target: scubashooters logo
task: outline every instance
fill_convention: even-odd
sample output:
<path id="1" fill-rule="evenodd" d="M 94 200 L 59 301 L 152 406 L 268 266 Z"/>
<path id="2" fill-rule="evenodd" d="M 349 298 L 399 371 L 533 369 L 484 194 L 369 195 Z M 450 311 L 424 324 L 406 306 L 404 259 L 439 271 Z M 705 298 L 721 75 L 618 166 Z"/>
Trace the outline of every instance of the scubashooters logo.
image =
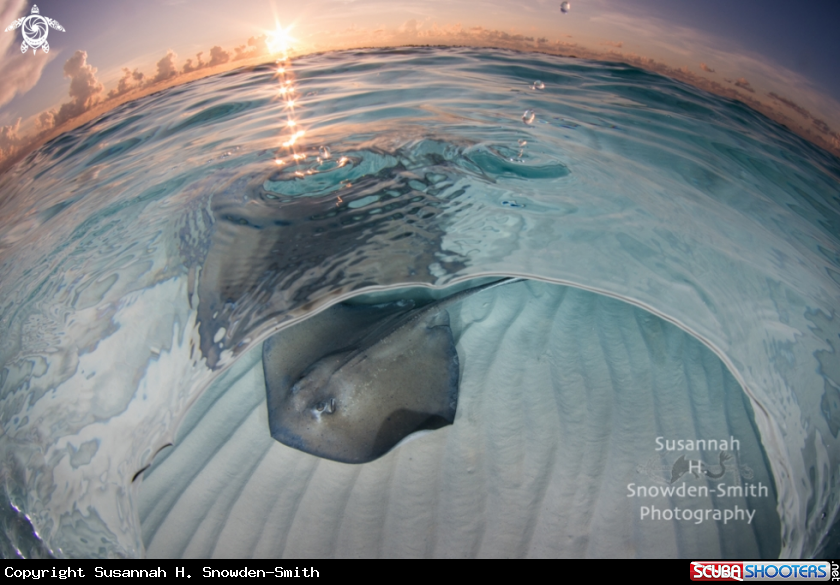
<path id="1" fill-rule="evenodd" d="M 30 47 L 33 51 L 33 55 L 37 53 L 37 49 L 41 48 L 44 53 L 48 53 L 50 48 L 47 39 L 49 28 L 64 32 L 66 31 L 57 21 L 40 15 L 37 5 L 33 5 L 30 16 L 25 17 L 21 17 L 8 26 L 5 30 L 5 33 L 22 27 L 23 42 L 21 46 L 21 52 L 26 53 Z"/>
<path id="2" fill-rule="evenodd" d="M 796 582 L 807 581 L 828 581 L 832 576 L 830 563 L 826 561 L 737 561 L 713 562 L 695 561 L 691 563 L 690 576 L 691 581 L 792 581 Z M 837 563 L 831 563 L 835 568 Z"/>
<path id="3" fill-rule="evenodd" d="M 644 499 L 644 503 L 640 505 L 640 520 L 686 521 L 695 524 L 711 521 L 726 523 L 743 521 L 751 525 L 756 511 L 736 504 L 720 508 L 712 507 L 703 508 L 699 501 L 723 503 L 727 500 L 744 503 L 745 498 L 762 498 L 770 496 L 770 488 L 761 482 L 753 483 L 754 474 L 752 468 L 737 461 L 737 454 L 740 449 L 740 441 L 732 437 L 720 440 L 667 440 L 663 437 L 656 437 L 655 450 L 662 453 L 637 468 L 637 472 L 650 478 L 648 485 L 633 483 L 627 484 L 627 497 Z M 685 452 L 697 452 L 700 458 L 704 452 L 718 453 L 716 464 L 708 464 L 702 460 L 689 457 Z M 667 455 L 675 451 L 682 451 L 681 455 L 669 465 L 657 465 L 657 461 L 667 460 Z M 684 508 L 672 504 L 681 500 L 689 502 Z M 711 453 L 706 460 L 712 460 Z"/>

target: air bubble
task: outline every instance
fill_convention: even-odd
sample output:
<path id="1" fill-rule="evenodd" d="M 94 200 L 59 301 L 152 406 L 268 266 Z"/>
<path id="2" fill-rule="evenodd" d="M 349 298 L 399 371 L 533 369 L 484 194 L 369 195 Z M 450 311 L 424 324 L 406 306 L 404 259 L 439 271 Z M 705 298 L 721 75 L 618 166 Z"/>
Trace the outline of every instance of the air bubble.
<path id="1" fill-rule="evenodd" d="M 542 81 L 538 80 L 532 84 L 532 89 L 537 90 L 541 90 L 545 88 L 545 84 Z"/>
<path id="2" fill-rule="evenodd" d="M 528 109 L 523 113 L 522 118 L 523 122 L 526 124 L 530 124 L 534 121 L 535 117 L 535 113 L 533 109 Z"/>
<path id="3" fill-rule="evenodd" d="M 564 1 L 563 3 L 562 1 L 560 8 L 562 13 L 567 13 L 571 10 L 571 6 L 570 2 L 566 1 Z"/>
<path id="4" fill-rule="evenodd" d="M 326 146 L 320 146 L 319 148 L 319 152 L 320 156 L 323 160 L 327 160 L 331 157 L 331 153 L 330 149 Z"/>

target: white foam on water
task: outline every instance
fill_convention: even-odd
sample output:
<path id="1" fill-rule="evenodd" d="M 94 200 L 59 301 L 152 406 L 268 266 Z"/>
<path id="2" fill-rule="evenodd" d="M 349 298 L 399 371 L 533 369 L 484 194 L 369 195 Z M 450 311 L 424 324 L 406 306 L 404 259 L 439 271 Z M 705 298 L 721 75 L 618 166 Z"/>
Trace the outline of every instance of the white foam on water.
<path id="1" fill-rule="evenodd" d="M 53 486 L 45 492 L 39 491 L 43 499 L 33 503 L 39 523 L 55 527 L 48 543 L 56 553 L 71 557 L 84 556 L 89 549 L 79 538 L 104 538 L 105 555 L 140 556 L 143 550 L 134 502 L 140 482 L 132 483 L 135 474 L 150 463 L 155 451 L 174 440 L 173 431 L 203 381 L 209 380 L 209 372 L 196 358 L 197 337 L 194 311 L 177 305 L 172 299 L 186 299 L 187 278 L 183 277 L 164 281 L 152 287 L 123 297 L 112 319 L 116 330 L 97 344 L 93 351 L 80 355 L 75 374 L 55 389 L 49 399 L 41 399 L 24 412 L 29 418 L 28 428 L 18 430 L 25 435 L 49 437 L 55 409 L 64 409 L 68 417 L 81 416 L 88 412 L 115 411 L 109 418 L 92 420 L 74 433 L 59 436 L 53 441 L 43 441 L 30 446 L 41 451 L 41 465 L 30 463 L 33 472 L 47 474 Z M 168 339 L 160 339 L 160 322 L 171 324 Z M 152 347 L 149 343 L 157 343 L 166 349 Z M 80 530 L 79 522 L 87 525 L 87 530 Z"/>

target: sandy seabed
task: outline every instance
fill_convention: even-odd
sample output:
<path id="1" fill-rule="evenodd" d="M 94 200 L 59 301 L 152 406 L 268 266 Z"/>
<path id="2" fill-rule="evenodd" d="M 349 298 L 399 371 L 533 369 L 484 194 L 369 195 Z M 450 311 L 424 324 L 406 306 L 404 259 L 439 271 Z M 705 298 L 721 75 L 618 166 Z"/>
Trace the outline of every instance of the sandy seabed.
<path id="1" fill-rule="evenodd" d="M 261 347 L 254 348 L 216 381 L 192 408 L 179 431 L 175 447 L 162 452 L 143 478 L 138 505 L 147 557 L 256 557 L 776 557 L 781 547 L 775 487 L 753 420 L 749 400 L 719 358 L 695 338 L 656 316 L 618 300 L 574 288 L 530 281 L 490 289 L 469 297 L 449 309 L 461 365 L 460 396 L 455 424 L 400 445 L 382 458 L 364 465 L 349 465 L 317 458 L 276 443 L 269 435 Z M 721 468 L 719 451 L 659 451 L 657 440 L 737 440 Z M 679 467 L 681 455 L 694 467 Z M 677 509 L 681 519 L 664 519 Z"/>

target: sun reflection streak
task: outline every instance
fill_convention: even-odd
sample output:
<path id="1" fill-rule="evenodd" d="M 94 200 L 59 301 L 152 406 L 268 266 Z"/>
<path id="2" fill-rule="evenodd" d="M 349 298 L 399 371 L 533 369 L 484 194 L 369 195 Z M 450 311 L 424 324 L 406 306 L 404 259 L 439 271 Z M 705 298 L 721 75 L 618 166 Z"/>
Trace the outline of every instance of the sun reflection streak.
<path id="1" fill-rule="evenodd" d="M 289 170 L 292 175 L 300 179 L 334 168 L 341 168 L 350 162 L 348 158 L 343 156 L 335 163 L 324 165 L 331 158 L 330 149 L 325 145 L 320 146 L 316 155 L 316 168 L 294 168 L 308 157 L 301 144 L 306 131 L 300 128 L 294 109 L 299 107 L 299 98 L 294 98 L 297 92 L 290 55 L 290 43 L 292 39 L 288 34 L 291 27 L 284 29 L 278 25 L 276 31 L 270 35 L 269 45 L 273 52 L 282 52 L 282 56 L 276 60 L 275 77 L 278 83 L 276 99 L 283 102 L 283 110 L 285 117 L 280 145 L 273 159 L 274 166 L 282 167 L 290 164 L 294 165 Z M 337 205 L 343 203 L 339 196 Z"/>
<path id="2" fill-rule="evenodd" d="M 288 34 L 288 29 L 284 29 L 278 26 L 269 43 L 272 52 L 283 52 L 282 57 L 276 60 L 277 68 L 275 73 L 279 83 L 278 96 L 284 103 L 284 109 L 286 113 L 285 127 L 288 128 L 289 133 L 281 144 L 282 148 L 288 149 L 287 156 L 291 155 L 295 162 L 304 159 L 305 155 L 299 154 L 295 146 L 304 135 L 306 131 L 296 128 L 297 122 L 294 117 L 294 110 L 296 102 L 291 95 L 295 93 L 294 80 L 289 53 L 289 46 L 291 38 Z M 276 165 L 283 165 L 284 157 L 281 153 L 277 153 L 274 161 Z"/>

